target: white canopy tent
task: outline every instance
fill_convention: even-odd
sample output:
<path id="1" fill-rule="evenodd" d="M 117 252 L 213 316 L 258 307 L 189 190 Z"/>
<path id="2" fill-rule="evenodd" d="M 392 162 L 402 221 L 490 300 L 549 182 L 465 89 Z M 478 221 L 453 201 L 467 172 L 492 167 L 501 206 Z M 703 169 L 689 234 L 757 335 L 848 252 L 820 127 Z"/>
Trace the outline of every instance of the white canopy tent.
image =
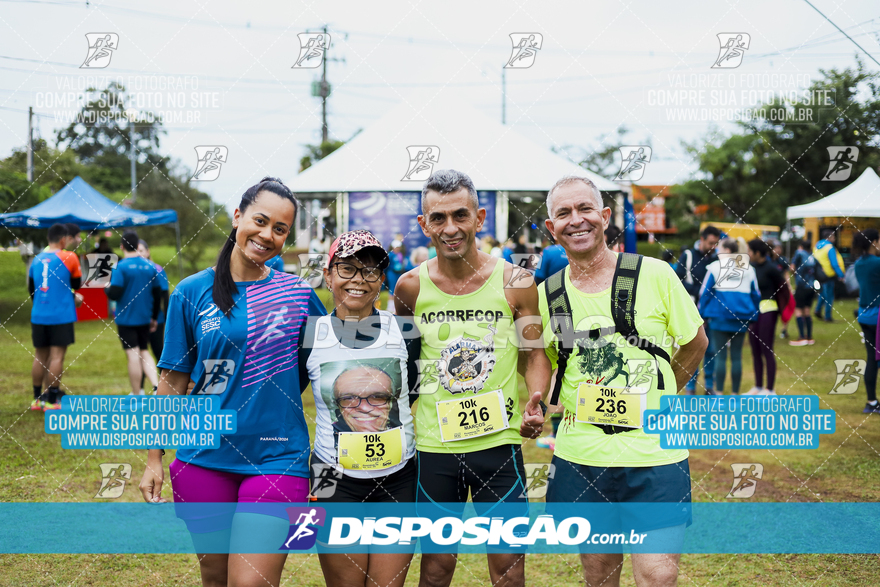
<path id="1" fill-rule="evenodd" d="M 808 218 L 841 217 L 876 218 L 880 216 L 880 178 L 872 168 L 867 168 L 860 177 L 844 188 L 831 195 L 811 203 L 786 208 L 788 220 Z"/>
<path id="2" fill-rule="evenodd" d="M 433 170 L 454 168 L 469 175 L 480 192 L 494 192 L 492 217 L 496 237 L 503 242 L 508 238 L 508 214 L 511 209 L 520 216 L 535 208 L 557 180 L 566 175 L 588 176 L 602 192 L 621 192 L 620 186 L 527 139 L 511 128 L 489 118 L 462 100 L 451 90 L 419 92 L 408 96 L 388 113 L 332 154 L 316 163 L 289 182 L 290 187 L 305 200 L 312 200 L 307 209 L 311 218 L 304 214 L 299 219 L 300 230 L 322 225 L 316 214 L 325 214 L 318 200 L 336 200 L 336 225 L 342 229 L 353 229 L 355 222 L 349 213 L 360 213 L 361 206 L 373 203 L 349 200 L 367 193 L 376 194 L 377 202 L 385 198 L 399 208 L 404 206 L 413 220 L 418 212 L 411 196 L 421 191 L 424 180 Z M 432 168 L 415 181 L 405 181 L 413 154 L 428 147 L 440 155 Z M 301 230 L 297 234 L 297 245 L 306 246 L 310 237 Z M 413 231 L 411 226 L 399 232 L 408 234 Z M 377 223 L 382 213 L 375 213 Z"/>
<path id="3" fill-rule="evenodd" d="M 339 149 L 300 174 L 288 184 L 297 193 L 326 193 L 388 191 L 421 191 L 422 182 L 401 181 L 408 169 L 409 157 L 407 146 L 435 145 L 439 150 L 439 159 L 434 169 L 456 169 L 470 175 L 478 190 L 546 192 L 562 176 L 572 174 L 587 176 L 603 191 L 620 191 L 621 187 L 530 141 L 511 128 L 489 118 L 456 97 L 451 90 L 437 92 L 422 92 L 409 96 L 382 118 Z"/>

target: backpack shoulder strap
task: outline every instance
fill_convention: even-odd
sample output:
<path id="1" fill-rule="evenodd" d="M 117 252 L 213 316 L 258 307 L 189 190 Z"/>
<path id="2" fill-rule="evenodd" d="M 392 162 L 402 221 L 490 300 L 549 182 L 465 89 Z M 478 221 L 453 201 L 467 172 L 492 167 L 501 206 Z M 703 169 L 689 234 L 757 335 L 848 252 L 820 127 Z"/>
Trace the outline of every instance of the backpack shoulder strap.
<path id="1" fill-rule="evenodd" d="M 550 276 L 544 283 L 550 319 L 551 330 L 557 341 L 557 374 L 550 400 L 550 404 L 557 404 L 568 360 L 574 345 L 574 331 L 570 301 L 565 288 L 564 269 Z"/>
<path id="2" fill-rule="evenodd" d="M 635 324 L 635 312 L 636 296 L 641 266 L 643 259 L 641 255 L 630 253 L 619 253 L 611 287 L 611 311 L 616 330 L 624 339 L 626 343 L 641 349 L 647 352 L 656 358 L 661 358 L 669 363 L 671 359 L 668 353 L 661 347 L 646 339 L 641 338 Z M 658 368 L 658 390 L 665 390 L 665 384 L 662 372 Z"/>
<path id="3" fill-rule="evenodd" d="M 636 291 L 643 256 L 631 253 L 619 253 L 616 266 L 611 285 L 611 311 L 617 333 L 621 334 L 624 338 L 628 338 L 632 335 L 638 335 L 634 320 Z"/>

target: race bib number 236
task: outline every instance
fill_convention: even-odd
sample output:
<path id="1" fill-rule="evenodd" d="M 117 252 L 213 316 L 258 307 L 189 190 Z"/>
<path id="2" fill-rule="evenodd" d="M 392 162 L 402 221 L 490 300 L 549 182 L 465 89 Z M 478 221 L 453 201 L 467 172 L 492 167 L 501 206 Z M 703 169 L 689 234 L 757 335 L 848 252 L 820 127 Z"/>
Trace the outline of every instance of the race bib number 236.
<path id="1" fill-rule="evenodd" d="M 599 425 L 610 425 L 631 428 L 639 428 L 643 426 L 642 416 L 646 406 L 646 390 L 635 388 L 629 389 L 625 387 L 608 387 L 585 383 L 581 383 L 577 389 L 576 421 Z"/>

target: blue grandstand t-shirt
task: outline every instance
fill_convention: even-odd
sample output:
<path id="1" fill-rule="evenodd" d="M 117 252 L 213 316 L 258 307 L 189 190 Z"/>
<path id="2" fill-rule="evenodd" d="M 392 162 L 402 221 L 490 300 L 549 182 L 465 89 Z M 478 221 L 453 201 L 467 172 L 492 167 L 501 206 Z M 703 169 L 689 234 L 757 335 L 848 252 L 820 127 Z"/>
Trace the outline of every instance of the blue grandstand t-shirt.
<path id="1" fill-rule="evenodd" d="M 151 261 L 157 272 L 157 280 L 161 290 L 165 292 L 169 291 L 169 283 L 167 275 L 162 266 L 155 262 Z M 162 308 L 157 318 L 157 322 L 160 326 L 165 323 L 165 317 L 167 308 Z"/>
<path id="2" fill-rule="evenodd" d="M 535 278 L 538 283 L 545 281 L 551 276 L 567 267 L 569 263 L 567 256 L 564 249 L 561 245 L 550 245 L 542 251 L 541 262 L 540 266 L 535 273 Z"/>
<path id="3" fill-rule="evenodd" d="M 139 256 L 121 259 L 112 273 L 110 285 L 122 287 L 123 292 L 122 296 L 117 302 L 115 322 L 119 325 L 124 326 L 141 326 L 148 325 L 152 318 L 154 280 L 157 280 L 157 272 L 152 262 Z"/>
<path id="4" fill-rule="evenodd" d="M 31 317 L 32 324 L 48 325 L 67 324 L 77 321 L 74 296 L 71 290 L 71 278 L 81 278 L 81 269 L 78 257 L 73 252 L 62 250 L 51 250 L 38 254 L 32 262 L 29 273 L 35 287 Z"/>
<path id="5" fill-rule="evenodd" d="M 211 394 L 221 401 L 221 409 L 237 411 L 237 433 L 223 436 L 218 449 L 180 449 L 176 454 L 179 460 L 207 468 L 248 475 L 280 474 L 309 477 L 309 436 L 301 399 L 299 379 L 298 346 L 309 316 L 324 316 L 326 310 L 312 288 L 297 276 L 271 271 L 269 276 L 259 281 L 237 283 L 238 291 L 233 297 L 234 305 L 228 317 L 213 302 L 214 269 L 206 269 L 182 281 L 170 297 L 163 354 L 158 364 L 160 368 L 189 373 L 195 384 L 191 394 Z"/>
<path id="6" fill-rule="evenodd" d="M 266 266 L 279 272 L 284 272 L 284 262 L 283 258 L 279 255 L 278 255 L 268 260 L 265 264 Z"/>

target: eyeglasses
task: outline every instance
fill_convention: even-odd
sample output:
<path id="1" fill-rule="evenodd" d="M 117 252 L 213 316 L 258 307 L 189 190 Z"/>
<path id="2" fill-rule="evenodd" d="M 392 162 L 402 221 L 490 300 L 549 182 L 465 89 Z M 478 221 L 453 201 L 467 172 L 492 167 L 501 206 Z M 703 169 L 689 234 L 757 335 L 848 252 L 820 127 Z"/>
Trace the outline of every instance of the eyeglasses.
<path id="1" fill-rule="evenodd" d="M 362 400 L 367 400 L 368 405 L 375 407 L 383 407 L 390 403 L 393 398 L 393 395 L 383 394 L 371 394 L 370 396 L 364 397 L 353 395 L 344 395 L 336 398 L 336 402 L 339 407 L 349 409 L 360 407 Z"/>
<path id="2" fill-rule="evenodd" d="M 335 265 L 338 276 L 344 279 L 353 279 L 359 272 L 366 283 L 367 282 L 375 282 L 379 280 L 383 274 L 383 270 L 378 267 L 363 267 L 359 268 L 352 264 L 343 262 L 338 262 L 333 264 Z"/>

